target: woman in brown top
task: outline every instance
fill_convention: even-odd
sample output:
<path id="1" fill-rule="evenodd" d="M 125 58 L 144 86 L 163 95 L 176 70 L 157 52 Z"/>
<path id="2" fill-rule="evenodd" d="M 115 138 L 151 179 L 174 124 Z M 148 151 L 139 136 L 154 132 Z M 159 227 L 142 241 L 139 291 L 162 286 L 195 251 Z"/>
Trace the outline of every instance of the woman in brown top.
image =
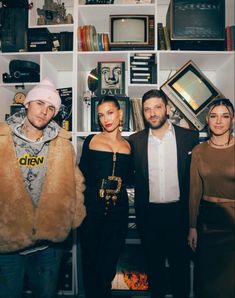
<path id="1" fill-rule="evenodd" d="M 235 245 L 234 247 L 235 239 L 234 233 L 235 229 L 235 168 L 234 164 L 235 150 L 235 145 L 234 138 L 232 134 L 232 128 L 234 120 L 234 108 L 231 102 L 227 99 L 216 99 L 210 106 L 207 118 L 209 133 L 209 140 L 196 146 L 192 153 L 191 172 L 190 195 L 190 229 L 188 239 L 189 244 L 194 252 L 196 250 L 197 262 L 197 271 L 198 275 L 196 279 L 198 282 L 197 288 L 199 298 L 235 298 Z"/>

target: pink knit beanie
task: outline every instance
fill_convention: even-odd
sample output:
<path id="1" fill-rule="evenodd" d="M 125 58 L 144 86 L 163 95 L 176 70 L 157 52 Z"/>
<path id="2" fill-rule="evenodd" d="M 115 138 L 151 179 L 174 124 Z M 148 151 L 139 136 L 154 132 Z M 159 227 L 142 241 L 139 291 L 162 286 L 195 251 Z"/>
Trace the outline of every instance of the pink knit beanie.
<path id="1" fill-rule="evenodd" d="M 61 99 L 54 85 L 50 79 L 49 78 L 45 78 L 37 85 L 29 91 L 25 99 L 24 104 L 25 106 L 30 102 L 39 100 L 44 101 L 54 106 L 55 108 L 55 116 L 59 111 L 61 103 Z"/>

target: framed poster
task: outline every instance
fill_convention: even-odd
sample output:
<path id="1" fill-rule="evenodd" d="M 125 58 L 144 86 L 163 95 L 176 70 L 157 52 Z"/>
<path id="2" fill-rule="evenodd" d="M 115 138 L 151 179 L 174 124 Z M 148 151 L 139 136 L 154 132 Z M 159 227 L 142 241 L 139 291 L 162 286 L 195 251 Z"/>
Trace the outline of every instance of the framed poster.
<path id="1" fill-rule="evenodd" d="M 117 268 L 116 275 L 112 283 L 112 290 L 121 290 L 142 291 L 148 291 L 148 283 L 146 271 L 146 267 L 143 255 L 142 246 L 137 243 L 135 244 L 126 244 L 117 264 Z"/>
<path id="2" fill-rule="evenodd" d="M 123 111 L 123 131 L 129 131 L 130 110 L 130 104 L 129 97 L 121 96 L 117 96 L 120 106 L 120 107 Z M 97 105 L 101 97 L 91 97 L 91 131 L 101 131 L 101 127 L 100 126 L 97 114 Z"/>
<path id="3" fill-rule="evenodd" d="M 97 94 L 102 96 L 107 95 L 125 95 L 125 62 L 115 61 L 110 61 L 108 62 L 98 62 L 98 87 Z"/>

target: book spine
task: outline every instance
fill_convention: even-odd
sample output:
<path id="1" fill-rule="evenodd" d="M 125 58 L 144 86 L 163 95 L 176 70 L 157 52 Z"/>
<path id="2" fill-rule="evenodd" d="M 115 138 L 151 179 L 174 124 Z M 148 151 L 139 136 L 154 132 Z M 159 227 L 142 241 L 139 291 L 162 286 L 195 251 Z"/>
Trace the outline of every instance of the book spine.
<path id="1" fill-rule="evenodd" d="M 149 67 L 140 67 L 132 66 L 131 64 L 131 71 L 149 71 Z"/>
<path id="2" fill-rule="evenodd" d="M 165 40 L 164 36 L 163 25 L 162 23 L 158 23 L 157 25 L 158 31 L 158 49 L 162 50 L 166 50 Z"/>
<path id="3" fill-rule="evenodd" d="M 103 33 L 102 35 L 103 39 L 102 37 L 104 51 L 109 51 L 109 41 L 108 34 L 107 33 Z"/>
<path id="4" fill-rule="evenodd" d="M 171 50 L 171 46 L 170 41 L 169 34 L 168 30 L 166 26 L 163 27 L 165 42 L 166 46 L 166 50 Z"/>
<path id="5" fill-rule="evenodd" d="M 231 45 L 232 51 L 235 51 L 235 25 L 231 25 L 233 26 L 230 26 L 230 30 L 231 36 L 230 34 L 231 38 Z"/>
<path id="6" fill-rule="evenodd" d="M 149 17 L 149 45 L 154 48 L 155 38 L 154 39 L 155 35 L 155 24 L 154 15 L 150 16 Z"/>
<path id="7" fill-rule="evenodd" d="M 228 51 L 232 51 L 231 35 L 231 33 L 230 26 L 226 26 L 225 30 L 226 34 L 226 50 Z"/>

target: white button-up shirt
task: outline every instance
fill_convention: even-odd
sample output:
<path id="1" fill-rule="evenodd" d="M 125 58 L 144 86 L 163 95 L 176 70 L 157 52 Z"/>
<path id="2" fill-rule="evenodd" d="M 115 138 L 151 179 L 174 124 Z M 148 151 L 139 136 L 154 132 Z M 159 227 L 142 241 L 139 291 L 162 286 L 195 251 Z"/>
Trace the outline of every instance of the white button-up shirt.
<path id="1" fill-rule="evenodd" d="M 169 121 L 169 129 L 165 134 L 162 139 L 160 139 L 154 136 L 151 129 L 149 130 L 148 147 L 148 157 L 149 179 L 149 186 L 150 196 L 149 201 L 153 203 L 165 203 L 174 202 L 179 200 L 180 193 L 179 188 L 177 160 L 177 149 L 176 144 L 175 133 L 174 128 Z"/>

